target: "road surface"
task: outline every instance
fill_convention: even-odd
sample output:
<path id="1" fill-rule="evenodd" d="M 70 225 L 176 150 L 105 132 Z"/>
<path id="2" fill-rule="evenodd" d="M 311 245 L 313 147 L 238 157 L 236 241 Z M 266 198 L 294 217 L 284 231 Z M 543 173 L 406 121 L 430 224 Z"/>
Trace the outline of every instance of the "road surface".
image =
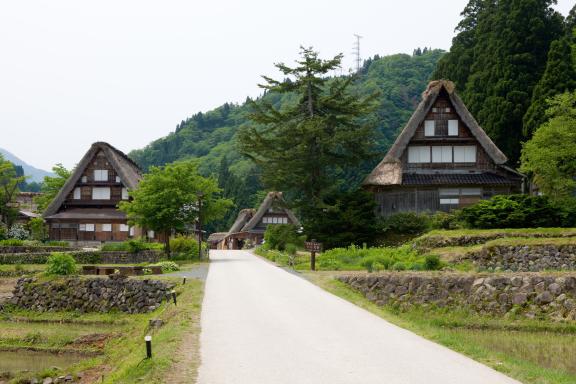
<path id="1" fill-rule="evenodd" d="M 207 279 L 201 319 L 201 363 L 198 380 L 200 384 L 440 384 L 509 384 L 518 382 L 464 356 L 413 334 L 319 288 L 305 280 L 244 251 L 210 251 L 212 261 Z"/>

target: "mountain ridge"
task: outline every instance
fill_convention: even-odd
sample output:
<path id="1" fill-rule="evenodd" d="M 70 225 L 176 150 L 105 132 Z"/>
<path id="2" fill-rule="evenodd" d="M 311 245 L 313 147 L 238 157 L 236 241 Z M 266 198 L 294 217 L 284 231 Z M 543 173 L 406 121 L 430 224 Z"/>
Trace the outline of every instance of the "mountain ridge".
<path id="1" fill-rule="evenodd" d="M 31 182 L 35 182 L 39 183 L 43 182 L 44 176 L 54 176 L 53 173 L 33 166 L 27 163 L 9 151 L 3 148 L 0 148 L 0 153 L 4 158 L 4 159 L 9 161 L 16 165 L 22 166 L 25 175 L 31 177 L 26 181 Z"/>

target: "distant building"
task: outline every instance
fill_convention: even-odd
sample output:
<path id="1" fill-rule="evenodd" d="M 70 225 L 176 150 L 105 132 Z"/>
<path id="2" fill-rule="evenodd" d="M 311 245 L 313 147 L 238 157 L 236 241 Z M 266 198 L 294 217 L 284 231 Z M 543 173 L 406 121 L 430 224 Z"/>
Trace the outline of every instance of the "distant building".
<path id="1" fill-rule="evenodd" d="M 87 242 L 123 241 L 135 237 L 145 236 L 151 239 L 157 239 L 153 231 L 144 231 L 128 225 L 126 214 L 116 208 L 119 202 L 129 200 L 128 190 L 136 189 L 142 176 L 139 167 L 123 153 L 109 144 L 102 142 L 98 142 L 93 144 L 76 167 L 73 173 L 55 198 L 50 204 L 43 215 L 49 227 L 49 235 L 51 240 L 61 240 Z"/>
<path id="2" fill-rule="evenodd" d="M 422 101 L 382 161 L 365 180 L 363 186 L 374 194 L 380 215 L 387 216 L 400 212 L 428 212 L 445 211 L 470 205 L 482 199 L 486 199 L 499 194 L 522 193 L 524 176 L 506 165 L 507 159 L 476 121 L 454 90 L 454 85 L 451 81 L 442 80 L 431 82 L 424 93 Z"/>
<path id="3" fill-rule="evenodd" d="M 212 248 L 225 249 L 242 249 L 244 245 L 248 242 L 253 245 L 262 243 L 267 226 L 275 224 L 290 224 L 300 226 L 300 222 L 293 213 L 287 206 L 282 196 L 282 192 L 269 192 L 257 210 L 253 209 L 245 209 L 241 210 L 236 220 L 227 233 L 215 233 L 209 236 L 208 241 Z"/>
<path id="4" fill-rule="evenodd" d="M 31 219 L 41 217 L 41 215 L 37 213 L 37 205 L 34 201 L 34 198 L 42 194 L 41 193 L 35 192 L 20 192 L 16 197 L 16 203 L 18 211 L 18 214 L 15 221 L 17 223 L 24 224 L 28 223 Z"/>

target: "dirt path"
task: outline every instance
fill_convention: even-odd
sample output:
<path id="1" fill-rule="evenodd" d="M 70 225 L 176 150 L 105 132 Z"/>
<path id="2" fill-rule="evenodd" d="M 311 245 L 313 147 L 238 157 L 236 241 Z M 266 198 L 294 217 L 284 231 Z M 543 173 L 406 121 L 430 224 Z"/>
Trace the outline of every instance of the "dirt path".
<path id="1" fill-rule="evenodd" d="M 464 356 L 389 323 L 378 317 L 246 252 L 240 251 L 219 251 L 211 253 L 212 261 L 206 284 L 202 316 L 200 384 L 294 384 L 330 383 L 335 384 L 371 383 L 402 384 L 423 383 L 430 384 L 512 384 L 517 382 Z"/>

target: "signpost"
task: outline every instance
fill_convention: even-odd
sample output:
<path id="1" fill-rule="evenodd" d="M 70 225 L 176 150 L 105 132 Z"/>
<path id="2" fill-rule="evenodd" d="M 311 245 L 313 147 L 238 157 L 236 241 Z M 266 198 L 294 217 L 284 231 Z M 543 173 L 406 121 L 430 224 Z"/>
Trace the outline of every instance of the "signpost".
<path id="1" fill-rule="evenodd" d="M 317 242 L 315 241 L 317 240 L 313 239 L 309 242 L 305 242 L 305 249 L 310 252 L 311 252 L 311 270 L 315 272 L 315 265 L 316 253 L 321 253 L 322 251 L 322 243 Z"/>

